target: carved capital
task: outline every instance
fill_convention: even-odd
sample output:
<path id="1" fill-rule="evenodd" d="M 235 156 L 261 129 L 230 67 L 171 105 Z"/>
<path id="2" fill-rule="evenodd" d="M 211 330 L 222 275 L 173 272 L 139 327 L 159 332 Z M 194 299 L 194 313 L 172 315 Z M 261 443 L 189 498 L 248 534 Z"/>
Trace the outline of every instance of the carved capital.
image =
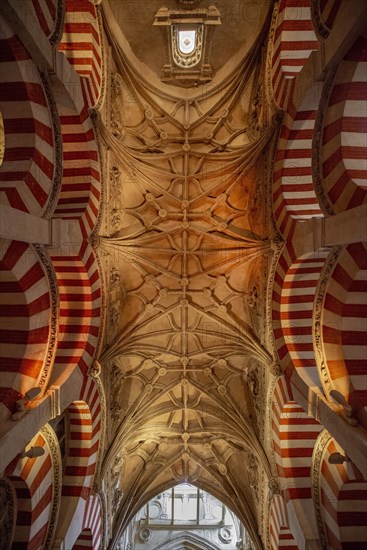
<path id="1" fill-rule="evenodd" d="M 274 495 L 280 495 L 281 493 L 278 479 L 274 477 L 268 481 L 268 485 L 269 489 L 273 496 Z"/>
<path id="2" fill-rule="evenodd" d="M 101 373 L 101 365 L 96 359 L 88 370 L 88 376 L 89 376 L 96 379 L 97 378 L 99 378 Z"/>

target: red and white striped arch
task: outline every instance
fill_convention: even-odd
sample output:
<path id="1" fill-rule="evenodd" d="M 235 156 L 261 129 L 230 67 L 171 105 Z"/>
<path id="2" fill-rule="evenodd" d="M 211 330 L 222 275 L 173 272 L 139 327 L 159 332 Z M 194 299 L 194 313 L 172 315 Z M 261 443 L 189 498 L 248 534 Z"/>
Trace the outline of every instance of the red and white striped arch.
<path id="1" fill-rule="evenodd" d="M 338 445 L 334 439 L 330 439 L 325 448 L 321 464 L 320 481 L 320 492 L 321 508 L 325 533 L 330 547 L 334 550 L 365 550 L 367 542 L 367 512 L 366 508 L 367 492 L 367 480 L 362 474 L 352 463 L 330 464 L 328 460 L 331 454 L 338 452 L 345 456 L 345 451 Z"/>
<path id="2" fill-rule="evenodd" d="M 77 540 L 73 546 L 72 550 L 83 550 L 87 548 L 93 549 L 94 548 L 98 548 L 93 545 L 93 536 L 92 532 L 90 528 L 85 528 L 80 534 Z"/>
<path id="3" fill-rule="evenodd" d="M 101 305 L 101 282 L 97 263 L 92 248 L 88 243 L 84 242 L 78 254 L 74 256 L 51 256 L 58 283 L 60 306 L 58 346 L 50 382 L 60 384 L 68 377 L 75 368 L 79 367 L 83 374 L 87 373 L 88 368 L 92 365 L 98 342 L 100 327 Z"/>
<path id="4" fill-rule="evenodd" d="M 316 253 L 307 254 L 300 258 L 296 258 L 292 243 L 286 243 L 279 259 L 274 279 L 273 292 L 273 326 L 275 346 L 281 363 L 284 368 L 292 365 L 304 381 L 310 386 L 322 387 L 315 358 L 313 339 L 313 316 L 316 290 L 318 286 L 320 274 L 329 253 L 328 249 L 322 249 Z"/>
<path id="5" fill-rule="evenodd" d="M 63 173 L 61 189 L 54 216 L 65 219 L 78 219 L 84 238 L 90 235 L 94 229 L 98 216 L 99 203 L 101 191 L 101 180 L 98 147 L 92 122 L 85 104 L 80 114 L 69 111 L 64 107 L 59 105 L 63 147 Z"/>
<path id="6" fill-rule="evenodd" d="M 320 95 L 320 83 L 315 83 L 308 92 L 299 110 L 292 113 L 291 105 L 284 119 L 282 129 L 279 137 L 274 169 L 273 200 L 273 207 L 274 215 L 280 231 L 285 239 L 291 238 L 295 229 L 295 225 L 298 220 L 302 221 L 314 217 L 323 217 L 315 191 L 312 174 L 312 145 L 315 122 Z"/>
<path id="7" fill-rule="evenodd" d="M 1 385 L 0 392 L 3 411 L 6 418 L 14 411 L 15 401 L 21 398 L 31 388 L 39 384 L 47 356 L 50 333 L 51 302 L 49 281 L 40 258 L 32 245 L 15 241 L 0 241 L 0 299 L 1 303 L 0 318 L 0 349 Z"/>
<path id="8" fill-rule="evenodd" d="M 274 394 L 272 404 L 272 414 L 273 444 L 277 469 L 281 484 L 283 497 L 286 504 L 293 507 L 303 532 L 307 529 L 308 533 L 313 533 L 312 538 L 317 538 L 317 528 L 311 489 L 311 475 L 313 447 L 320 432 L 323 428 L 314 418 L 310 417 L 298 403 L 294 401 L 289 383 L 283 376 L 278 381 L 274 389 Z M 307 518 L 307 525 L 303 524 L 305 518 Z M 301 545 L 303 541 L 298 541 Z"/>
<path id="9" fill-rule="evenodd" d="M 5 151 L 3 164 L 0 168 L 0 201 L 24 212 L 40 215 L 45 211 L 52 187 L 56 162 L 56 150 L 54 142 L 54 129 L 46 94 L 38 71 L 29 54 L 19 39 L 7 25 L 2 17 L 0 17 L 0 29 L 2 38 L 0 40 L 0 60 L 1 64 L 0 75 L 0 108 L 4 121 L 5 143 Z"/>
<path id="10" fill-rule="evenodd" d="M 101 436 L 101 402 L 98 387 L 95 381 L 91 378 L 86 376 L 81 391 L 80 400 L 71 404 L 68 408 L 68 412 L 70 423 L 70 437 L 68 454 L 63 484 L 63 495 L 76 496 L 81 497 L 85 500 L 88 500 L 95 472 Z"/>
<path id="11" fill-rule="evenodd" d="M 361 205 L 367 201 L 367 55 L 367 38 L 360 37 L 339 65 L 337 70 L 324 121 L 322 148 L 322 161 L 323 183 L 324 189 L 333 208 L 336 213 Z"/>
<path id="12" fill-rule="evenodd" d="M 367 427 L 367 263 L 367 243 L 354 243 L 346 247 L 339 256 L 327 285 L 323 306 L 324 310 L 322 322 L 322 343 L 325 360 L 329 374 L 331 388 L 340 391 L 358 414 L 359 420 Z"/>
<path id="13" fill-rule="evenodd" d="M 73 550 L 81 550 L 88 548 L 99 549 L 101 546 L 101 530 L 102 526 L 101 505 L 99 496 L 95 495 L 91 495 L 88 501 L 85 511 L 83 522 L 83 531 L 79 536 L 73 547 Z"/>
<path id="14" fill-rule="evenodd" d="M 101 398 L 97 384 L 93 378 L 85 376 L 80 395 L 80 400 L 70 404 L 68 408 L 68 416 L 70 423 L 69 430 L 70 430 L 65 472 L 63 479 L 60 518 L 56 532 L 56 536 L 65 539 L 67 545 L 71 548 L 75 542 L 77 536 L 85 528 L 91 528 L 94 539 L 99 539 L 101 535 L 100 512 L 96 512 L 97 504 L 91 496 L 91 490 L 95 474 L 102 436 L 101 431 Z M 98 499 L 98 510 L 100 510 L 100 503 Z"/>
<path id="15" fill-rule="evenodd" d="M 271 550 L 297 550 L 299 549 L 289 525 L 287 510 L 283 498 L 279 495 L 274 495 L 271 503 L 269 519 L 270 541 L 270 546 Z"/>
<path id="16" fill-rule="evenodd" d="M 48 38 L 52 36 L 57 19 L 58 11 L 58 4 L 60 4 L 60 0 L 30 0 L 33 7 L 36 17 L 44 35 Z"/>
<path id="17" fill-rule="evenodd" d="M 289 367 L 289 357 L 287 347 L 282 330 L 281 317 L 281 309 L 282 289 L 285 277 L 296 255 L 291 241 L 287 241 L 284 246 L 278 260 L 274 275 L 272 294 L 272 323 L 274 339 L 274 343 L 277 354 L 282 366 Z"/>
<path id="18" fill-rule="evenodd" d="M 44 455 L 36 458 L 24 458 L 16 457 L 6 469 L 5 474 L 10 481 L 14 488 L 17 499 L 17 515 L 15 531 L 13 538 L 12 549 L 37 550 L 43 547 L 48 531 L 54 493 L 53 464 L 51 454 L 45 437 L 40 432 L 32 440 L 27 447 L 27 451 L 30 447 L 38 446 L 44 449 Z"/>
<path id="19" fill-rule="evenodd" d="M 96 8 L 93 2 L 89 0 L 65 0 L 65 14 L 63 35 L 58 47 L 65 55 L 75 70 L 82 78 L 83 83 L 87 98 L 89 107 L 94 107 L 97 103 L 102 92 L 102 44 Z"/>
<path id="20" fill-rule="evenodd" d="M 330 250 L 320 250 L 319 252 L 307 254 L 293 262 L 285 276 L 281 295 L 280 314 L 282 330 L 288 353 L 293 364 L 301 378 L 310 386 L 322 387 L 314 355 L 313 336 L 313 315 L 315 304 L 315 296 L 322 268 Z"/>
<path id="21" fill-rule="evenodd" d="M 280 2 L 273 42 L 272 61 L 272 82 L 275 101 L 281 109 L 286 107 L 291 92 L 293 79 L 296 75 L 300 71 L 312 52 L 318 49 L 319 43 L 314 31 L 311 16 L 311 0 L 281 0 Z"/>

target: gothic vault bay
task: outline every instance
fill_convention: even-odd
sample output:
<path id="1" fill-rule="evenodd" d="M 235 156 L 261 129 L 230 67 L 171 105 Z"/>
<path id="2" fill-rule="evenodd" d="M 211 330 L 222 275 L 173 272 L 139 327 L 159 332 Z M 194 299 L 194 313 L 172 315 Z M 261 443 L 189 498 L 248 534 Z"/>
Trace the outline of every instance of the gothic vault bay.
<path id="1" fill-rule="evenodd" d="M 361 0 L 2 0 L 0 7 L 0 319 L 0 550 L 277 550 L 363 550 L 367 544 L 367 76 L 367 3 Z"/>

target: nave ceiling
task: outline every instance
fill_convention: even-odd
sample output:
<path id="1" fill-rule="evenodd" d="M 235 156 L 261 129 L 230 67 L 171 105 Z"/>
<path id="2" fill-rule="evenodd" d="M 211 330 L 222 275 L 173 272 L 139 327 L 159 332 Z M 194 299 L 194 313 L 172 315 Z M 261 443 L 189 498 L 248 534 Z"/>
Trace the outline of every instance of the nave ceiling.
<path id="1" fill-rule="evenodd" d="M 97 247 L 104 268 L 109 305 L 104 351 L 101 357 L 111 416 L 110 446 L 104 461 L 103 471 L 108 473 L 116 495 L 115 540 L 144 502 L 166 488 L 184 480 L 197 484 L 226 502 L 246 524 L 253 539 L 257 541 L 256 523 L 259 476 L 272 477 L 271 468 L 260 441 L 264 436 L 266 373 L 273 361 L 266 342 L 265 313 L 267 271 L 276 248 L 267 209 L 267 157 L 265 150 L 274 137 L 276 128 L 271 107 L 263 108 L 265 89 L 257 84 L 263 79 L 265 57 L 261 53 L 261 32 L 252 38 L 241 66 L 222 55 L 219 61 L 229 76 L 220 86 L 184 90 L 164 84 L 154 87 L 135 74 L 132 57 L 118 43 L 119 32 L 109 26 L 108 35 L 114 45 L 110 70 L 110 105 L 96 121 L 102 140 L 107 147 L 106 162 L 109 167 L 109 185 Z M 151 46 L 149 56 L 135 43 L 141 29 L 136 25 L 127 32 L 133 52 L 150 66 L 150 54 L 159 59 L 160 38 L 153 38 L 154 29 L 146 35 Z M 139 24 L 144 25 L 160 3 L 153 2 Z M 130 18 L 119 5 L 122 31 Z M 212 44 L 212 55 L 225 37 L 223 30 L 223 38 Z M 126 10 L 134 9 L 134 3 L 128 3 Z M 116 16 L 116 3 L 111 3 Z M 231 27 L 222 23 L 226 32 Z"/>

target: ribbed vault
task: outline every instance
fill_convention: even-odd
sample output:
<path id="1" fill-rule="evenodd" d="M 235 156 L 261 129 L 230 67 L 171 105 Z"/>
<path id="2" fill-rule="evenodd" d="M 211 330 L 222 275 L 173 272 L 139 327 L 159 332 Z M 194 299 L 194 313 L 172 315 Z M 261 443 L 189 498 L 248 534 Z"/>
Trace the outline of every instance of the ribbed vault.
<path id="1" fill-rule="evenodd" d="M 255 504 L 256 493 L 249 479 L 249 463 L 271 479 L 271 469 L 260 441 L 254 403 L 254 387 L 259 381 L 252 375 L 269 367 L 273 360 L 263 341 L 263 318 L 257 304 L 272 248 L 265 219 L 263 152 L 275 132 L 271 113 L 262 113 L 262 124 L 254 126 L 250 107 L 260 70 L 259 53 L 267 25 L 242 61 L 219 86 L 186 90 L 176 96 L 167 85 L 165 91 L 151 86 L 132 66 L 129 52 L 124 50 L 121 34 L 111 22 L 111 13 L 105 8 L 105 28 L 112 47 L 115 65 L 111 71 L 110 112 L 95 119 L 102 141 L 108 147 L 107 161 L 111 167 L 109 194 L 98 239 L 98 251 L 106 272 L 110 302 L 110 322 L 103 353 L 99 358 L 109 386 L 112 426 L 109 449 L 104 460 L 101 476 L 110 476 L 116 495 L 111 548 L 116 548 L 121 534 L 141 506 L 156 494 L 182 481 L 193 483 L 210 492 L 230 507 L 245 524 L 256 546 L 260 547 Z"/>

